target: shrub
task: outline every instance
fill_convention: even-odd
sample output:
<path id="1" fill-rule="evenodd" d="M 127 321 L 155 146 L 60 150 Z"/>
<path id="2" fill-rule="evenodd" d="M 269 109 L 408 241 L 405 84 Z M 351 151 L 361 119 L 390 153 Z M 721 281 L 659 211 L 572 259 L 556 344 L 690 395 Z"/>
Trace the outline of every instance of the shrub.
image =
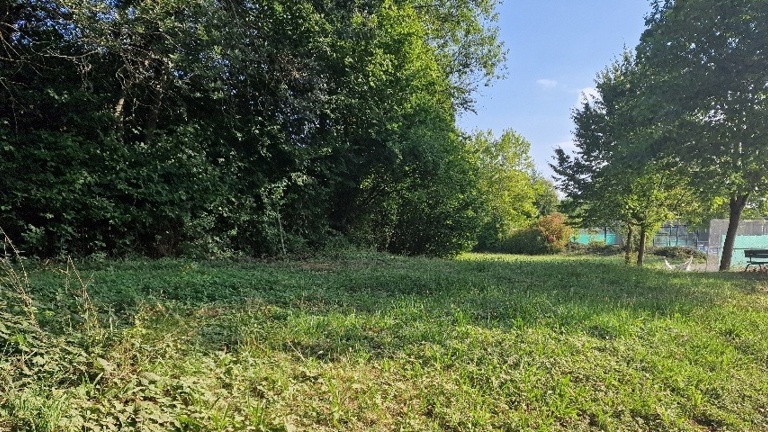
<path id="1" fill-rule="evenodd" d="M 566 225 L 566 221 L 565 216 L 559 213 L 555 213 L 541 217 L 536 223 L 526 228 L 515 231 L 501 241 L 498 251 L 506 253 L 513 253 L 535 255 L 560 253 L 564 251 L 573 232 L 572 228 Z"/>
<path id="2" fill-rule="evenodd" d="M 566 216 L 560 213 L 551 213 L 553 214 L 541 217 L 536 224 L 536 228 L 540 231 L 541 235 L 545 241 L 546 250 L 550 253 L 559 253 L 564 251 L 567 244 L 573 233 L 573 229 L 566 224 Z"/>
<path id="3" fill-rule="evenodd" d="M 623 254 L 623 247 L 620 245 L 608 245 L 603 241 L 591 241 L 587 244 L 583 244 L 572 242 L 569 243 L 566 248 L 569 253 L 577 254 L 609 256 Z"/>
<path id="4" fill-rule="evenodd" d="M 524 254 L 533 255 L 546 254 L 547 252 L 545 245 L 545 241 L 540 232 L 534 225 L 526 228 L 513 231 L 499 243 L 497 252 L 516 254 Z"/>
<path id="5" fill-rule="evenodd" d="M 706 259 L 706 254 L 703 252 L 689 247 L 673 246 L 661 247 L 651 250 L 652 255 L 660 256 L 672 259 L 689 259 L 692 255 L 695 259 L 702 260 Z"/>

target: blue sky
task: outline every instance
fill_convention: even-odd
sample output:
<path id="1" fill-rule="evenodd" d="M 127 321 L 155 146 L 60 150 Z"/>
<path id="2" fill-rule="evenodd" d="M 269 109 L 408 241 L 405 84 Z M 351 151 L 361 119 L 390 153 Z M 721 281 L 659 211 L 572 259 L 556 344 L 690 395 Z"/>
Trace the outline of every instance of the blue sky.
<path id="1" fill-rule="evenodd" d="M 567 147 L 571 146 L 573 125 L 570 117 L 571 109 L 577 106 L 581 93 L 593 87 L 596 74 L 618 57 L 626 46 L 632 48 L 637 44 L 644 27 L 644 17 L 651 10 L 648 0 L 505 0 L 498 10 L 501 37 L 508 51 L 506 78 L 493 83 L 492 87 L 482 88 L 477 96 L 476 114 L 464 114 L 458 121 L 463 130 L 492 129 L 498 137 L 504 129 L 511 128 L 531 142 L 531 152 L 538 170 L 550 178 L 553 172 L 547 165 L 552 159 L 555 146 Z"/>

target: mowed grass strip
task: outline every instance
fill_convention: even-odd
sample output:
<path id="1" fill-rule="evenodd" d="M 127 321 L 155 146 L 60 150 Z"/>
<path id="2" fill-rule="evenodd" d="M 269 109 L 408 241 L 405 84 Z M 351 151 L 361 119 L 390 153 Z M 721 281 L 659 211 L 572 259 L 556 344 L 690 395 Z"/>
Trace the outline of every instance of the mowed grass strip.
<path id="1" fill-rule="evenodd" d="M 346 253 L 309 261 L 266 263 L 198 262 L 175 260 L 78 265 L 88 290 L 73 275 L 49 266 L 30 270 L 27 293 L 34 301 L 34 313 L 23 307 L 11 286 L 4 286 L 0 304 L 6 322 L 0 332 L 0 430 L 209 430 L 330 431 L 408 430 L 412 431 L 571 430 L 768 430 L 768 280 L 762 275 L 677 273 L 629 268 L 613 258 L 558 257 L 540 258 L 471 254 L 452 260 L 395 257 L 373 253 Z"/>

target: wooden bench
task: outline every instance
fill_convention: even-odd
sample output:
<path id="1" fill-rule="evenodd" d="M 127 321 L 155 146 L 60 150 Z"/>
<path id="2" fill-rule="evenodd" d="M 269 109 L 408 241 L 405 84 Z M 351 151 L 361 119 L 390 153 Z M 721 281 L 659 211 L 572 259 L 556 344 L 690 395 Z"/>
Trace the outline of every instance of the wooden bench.
<path id="1" fill-rule="evenodd" d="M 768 249 L 745 249 L 744 252 L 745 256 L 748 260 L 748 263 L 745 269 L 745 272 L 752 265 L 757 265 L 762 271 L 763 265 L 768 265 Z"/>

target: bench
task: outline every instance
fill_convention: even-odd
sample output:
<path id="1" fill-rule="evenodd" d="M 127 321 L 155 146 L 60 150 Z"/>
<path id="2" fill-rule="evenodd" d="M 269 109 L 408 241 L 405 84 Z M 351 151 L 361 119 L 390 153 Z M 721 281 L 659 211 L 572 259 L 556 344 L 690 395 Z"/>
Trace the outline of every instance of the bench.
<path id="1" fill-rule="evenodd" d="M 746 272 L 750 266 L 754 265 L 758 266 L 762 271 L 763 265 L 768 265 L 768 249 L 745 249 L 744 252 L 745 256 L 748 260 L 748 263 L 745 269 Z"/>

